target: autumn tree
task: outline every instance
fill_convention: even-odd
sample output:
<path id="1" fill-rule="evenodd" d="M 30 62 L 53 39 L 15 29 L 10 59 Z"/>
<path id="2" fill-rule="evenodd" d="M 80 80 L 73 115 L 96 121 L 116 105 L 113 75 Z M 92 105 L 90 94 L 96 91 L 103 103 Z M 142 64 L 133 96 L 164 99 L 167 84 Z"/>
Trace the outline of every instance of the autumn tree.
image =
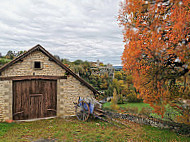
<path id="1" fill-rule="evenodd" d="M 119 109 L 119 106 L 117 105 L 118 101 L 118 95 L 116 89 L 114 87 L 113 94 L 113 98 L 111 100 L 111 105 L 112 109 L 116 109 L 115 110 Z"/>
<path id="2" fill-rule="evenodd" d="M 190 49 L 189 45 L 190 39 L 190 0 L 126 0 L 121 4 L 118 19 L 120 24 L 123 28 L 123 35 L 125 44 L 125 48 L 123 53 L 122 58 L 124 69 L 132 74 L 133 78 L 134 85 L 139 92 L 144 101 L 150 104 L 154 107 L 155 111 L 159 114 L 163 115 L 165 111 L 165 105 L 168 103 L 173 104 L 175 99 L 176 100 L 179 98 L 190 98 L 190 92 L 186 93 L 187 94 L 179 92 L 181 84 L 178 84 L 177 80 L 182 77 L 187 76 L 189 71 Z M 185 92 L 189 86 L 187 86 L 186 81 L 181 92 Z"/>

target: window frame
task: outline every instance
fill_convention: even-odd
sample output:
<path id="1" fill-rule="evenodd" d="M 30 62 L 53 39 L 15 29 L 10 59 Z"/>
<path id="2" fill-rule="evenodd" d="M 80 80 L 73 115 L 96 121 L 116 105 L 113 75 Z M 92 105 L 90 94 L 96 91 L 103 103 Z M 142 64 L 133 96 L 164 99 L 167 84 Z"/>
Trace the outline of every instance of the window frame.
<path id="1" fill-rule="evenodd" d="M 33 69 L 35 70 L 39 70 L 43 69 L 43 62 L 41 61 L 34 61 L 33 64 Z M 36 62 L 40 63 L 40 68 L 36 68 L 36 64 L 34 63 L 38 63 Z"/>

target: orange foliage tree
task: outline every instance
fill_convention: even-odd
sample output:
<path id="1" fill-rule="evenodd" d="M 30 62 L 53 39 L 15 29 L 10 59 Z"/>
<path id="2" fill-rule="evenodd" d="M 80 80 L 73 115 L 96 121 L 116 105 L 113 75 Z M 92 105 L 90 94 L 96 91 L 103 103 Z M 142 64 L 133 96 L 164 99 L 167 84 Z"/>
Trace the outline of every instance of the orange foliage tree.
<path id="1" fill-rule="evenodd" d="M 189 44 L 190 40 L 190 0 L 126 0 L 121 4 L 118 19 L 119 23 L 123 28 L 123 35 L 125 44 L 125 48 L 122 57 L 123 65 L 124 69 L 132 74 L 134 84 L 140 95 L 144 100 L 145 102 L 150 104 L 158 114 L 163 115 L 165 111 L 165 107 L 167 103 L 172 103 L 179 98 L 190 98 L 190 92 L 186 93 L 181 93 L 186 91 L 187 85 L 180 84 L 176 81 L 183 76 L 187 76 L 189 70 L 190 48 Z M 179 91 L 181 86 L 183 86 L 182 92 Z"/>

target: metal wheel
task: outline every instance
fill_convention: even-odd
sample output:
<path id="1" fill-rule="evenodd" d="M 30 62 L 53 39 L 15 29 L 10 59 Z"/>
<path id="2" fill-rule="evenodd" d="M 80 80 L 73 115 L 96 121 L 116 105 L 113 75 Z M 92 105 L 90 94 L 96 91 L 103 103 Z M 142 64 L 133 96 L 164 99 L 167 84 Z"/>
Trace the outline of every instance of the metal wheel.
<path id="1" fill-rule="evenodd" d="M 88 120 L 88 119 L 90 115 L 90 109 L 88 103 L 85 102 L 85 101 L 81 101 L 77 103 L 75 113 L 76 111 L 76 115 L 79 120 L 84 121 Z"/>

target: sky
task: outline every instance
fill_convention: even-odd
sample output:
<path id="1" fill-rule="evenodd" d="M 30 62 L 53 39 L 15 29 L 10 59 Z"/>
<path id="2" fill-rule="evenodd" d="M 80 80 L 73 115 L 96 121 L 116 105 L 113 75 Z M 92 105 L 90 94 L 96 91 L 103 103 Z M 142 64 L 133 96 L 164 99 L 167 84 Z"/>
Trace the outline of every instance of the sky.
<path id="1" fill-rule="evenodd" d="M 117 18 L 119 8 L 120 0 L 1 0 L 0 7 L 0 51 L 4 56 L 8 50 L 17 51 L 24 50 L 28 50 L 38 44 L 42 45 L 47 50 L 54 55 L 57 55 L 64 59 L 68 59 L 72 61 L 79 59 L 83 60 L 92 61 L 99 60 L 106 64 L 110 63 L 114 65 L 121 65 L 121 56 L 124 49 L 123 43 L 122 30 L 118 25 Z"/>

